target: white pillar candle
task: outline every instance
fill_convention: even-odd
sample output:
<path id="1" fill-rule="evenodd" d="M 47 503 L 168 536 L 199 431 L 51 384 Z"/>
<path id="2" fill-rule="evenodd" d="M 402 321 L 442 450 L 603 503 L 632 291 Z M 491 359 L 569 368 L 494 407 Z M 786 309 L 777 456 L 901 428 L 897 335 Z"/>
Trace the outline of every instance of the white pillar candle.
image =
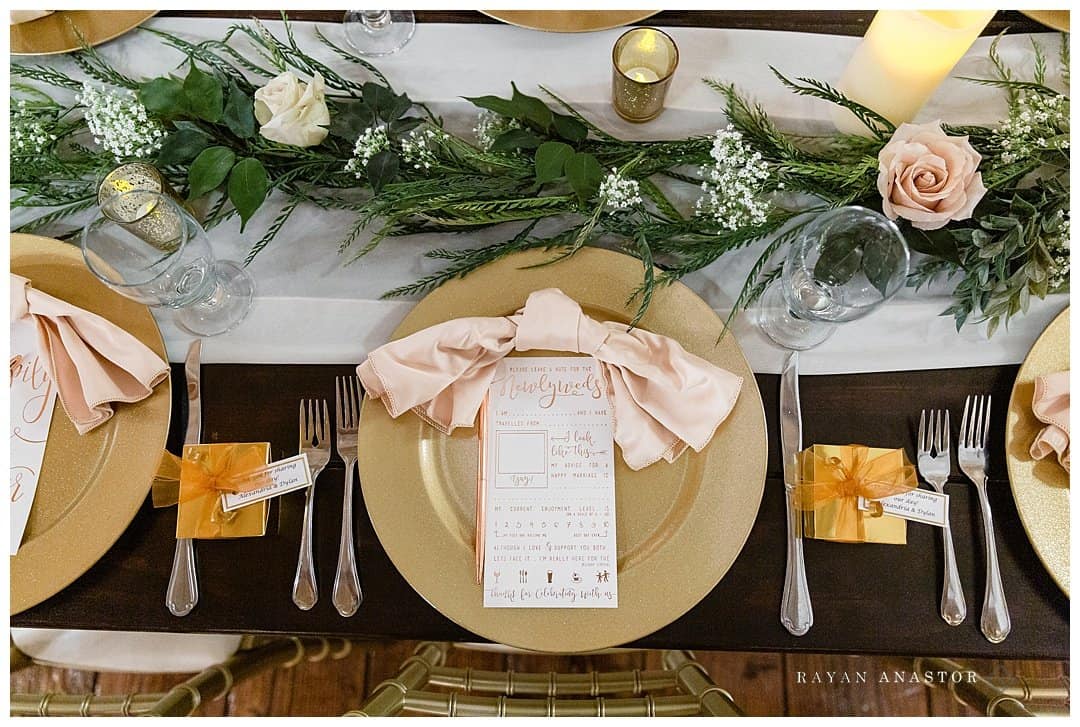
<path id="1" fill-rule="evenodd" d="M 923 11 L 901 10 L 881 10 L 875 16 L 864 38 L 853 55 L 837 86 L 845 95 L 882 115 L 895 124 L 910 122 L 955 65 L 967 51 L 994 14 L 995 10 L 933 10 Z M 842 132 L 867 134 L 865 127 L 846 109 L 836 107 L 832 116 L 837 127 Z"/>

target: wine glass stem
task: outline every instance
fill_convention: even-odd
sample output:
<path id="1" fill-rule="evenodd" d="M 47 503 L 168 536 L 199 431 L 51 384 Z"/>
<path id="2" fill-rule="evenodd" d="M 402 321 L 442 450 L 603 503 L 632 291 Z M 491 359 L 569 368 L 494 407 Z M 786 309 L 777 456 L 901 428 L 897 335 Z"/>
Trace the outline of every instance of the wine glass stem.
<path id="1" fill-rule="evenodd" d="M 391 24 L 392 21 L 389 10 L 376 10 L 374 11 L 362 11 L 362 20 L 364 24 L 369 31 L 379 31 Z"/>

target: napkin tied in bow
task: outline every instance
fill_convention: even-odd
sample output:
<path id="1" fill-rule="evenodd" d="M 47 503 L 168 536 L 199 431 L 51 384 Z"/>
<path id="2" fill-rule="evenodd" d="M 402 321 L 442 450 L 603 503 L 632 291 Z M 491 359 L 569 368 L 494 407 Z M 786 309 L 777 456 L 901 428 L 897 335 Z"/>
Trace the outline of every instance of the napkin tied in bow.
<path id="1" fill-rule="evenodd" d="M 555 288 L 533 292 L 517 315 L 502 317 L 467 317 L 441 323 L 379 347 L 356 369 L 368 395 L 382 400 L 392 418 L 411 410 L 444 433 L 472 425 L 500 360 L 512 351 L 549 350 L 588 354 L 600 362 L 613 411 L 614 437 L 628 466 L 636 471 L 662 459 L 672 463 L 688 446 L 698 452 L 705 447 L 722 421 L 730 414 L 741 387 L 742 378 L 688 352 L 673 339 L 615 322 L 599 322 L 583 314 L 580 305 Z"/>
<path id="2" fill-rule="evenodd" d="M 80 434 L 84 434 L 108 420 L 113 415 L 112 402 L 137 402 L 149 396 L 155 386 L 168 376 L 169 369 L 164 361 L 135 337 L 104 318 L 33 288 L 30 281 L 22 276 L 10 274 L 11 318 L 13 322 L 26 317 L 31 318 L 36 328 L 40 353 L 50 377 L 56 385 L 59 398 L 67 414 Z"/>

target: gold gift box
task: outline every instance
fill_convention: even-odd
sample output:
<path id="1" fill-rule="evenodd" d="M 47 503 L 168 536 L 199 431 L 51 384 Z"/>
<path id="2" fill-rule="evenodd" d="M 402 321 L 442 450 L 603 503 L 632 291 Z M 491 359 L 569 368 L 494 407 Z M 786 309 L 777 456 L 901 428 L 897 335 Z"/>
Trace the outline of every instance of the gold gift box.
<path id="1" fill-rule="evenodd" d="M 902 545 L 906 544 L 906 520 L 898 517 L 858 510 L 858 497 L 842 497 L 821 501 L 803 509 L 803 537 L 840 542 L 865 542 Z M 820 460 L 835 457 L 843 458 L 852 445 L 815 445 L 800 453 L 801 482 L 818 482 L 816 465 Z M 909 464 L 902 449 L 872 448 L 868 449 L 870 459 L 887 458 L 884 463 L 900 469 Z"/>
<path id="2" fill-rule="evenodd" d="M 266 499 L 227 513 L 221 509 L 221 492 L 208 486 L 208 480 L 221 479 L 244 474 L 270 462 L 270 443 L 185 444 L 181 466 L 176 538 L 218 539 L 263 536 L 266 531 L 270 502 Z"/>

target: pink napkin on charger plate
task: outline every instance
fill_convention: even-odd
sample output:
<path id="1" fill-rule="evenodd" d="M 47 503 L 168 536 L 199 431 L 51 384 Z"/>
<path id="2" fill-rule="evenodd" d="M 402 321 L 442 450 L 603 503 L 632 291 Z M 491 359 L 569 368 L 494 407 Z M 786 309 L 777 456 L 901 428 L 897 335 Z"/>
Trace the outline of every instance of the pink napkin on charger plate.
<path id="1" fill-rule="evenodd" d="M 1070 397 L 1069 370 L 1036 377 L 1032 408 L 1033 412 L 1037 419 L 1047 425 L 1037 435 L 1031 446 L 1030 453 L 1033 458 L 1041 459 L 1054 453 L 1066 471 L 1070 471 L 1070 444 L 1069 421 Z"/>
<path id="2" fill-rule="evenodd" d="M 699 452 L 733 408 L 743 379 L 688 352 L 672 339 L 614 322 L 599 322 L 583 314 L 579 304 L 555 288 L 532 292 L 518 314 L 505 317 L 468 317 L 443 322 L 375 349 L 356 370 L 369 397 L 381 399 L 394 419 L 409 409 L 444 433 L 472 425 L 500 361 L 512 351 L 549 350 L 589 354 L 600 362 L 613 409 L 614 436 L 630 469 L 639 470 L 659 460 L 674 461 L 688 446 Z"/>
<path id="3" fill-rule="evenodd" d="M 169 375 L 168 364 L 136 338 L 104 318 L 33 288 L 30 281 L 22 276 L 10 274 L 12 322 L 29 315 L 37 328 L 39 347 L 49 376 L 56 383 L 59 400 L 80 434 L 84 434 L 108 420 L 113 415 L 112 402 L 136 402 L 150 395 L 154 387 Z"/>

